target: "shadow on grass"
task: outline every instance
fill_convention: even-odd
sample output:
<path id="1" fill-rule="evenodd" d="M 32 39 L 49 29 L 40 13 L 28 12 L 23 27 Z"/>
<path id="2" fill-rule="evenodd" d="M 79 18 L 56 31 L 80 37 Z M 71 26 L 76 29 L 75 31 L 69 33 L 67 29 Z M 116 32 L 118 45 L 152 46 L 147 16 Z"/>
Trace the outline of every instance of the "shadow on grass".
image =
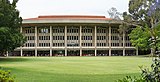
<path id="1" fill-rule="evenodd" d="M 4 57 L 0 57 L 0 62 L 18 62 L 27 61 L 29 59 L 23 58 L 10 58 Z"/>

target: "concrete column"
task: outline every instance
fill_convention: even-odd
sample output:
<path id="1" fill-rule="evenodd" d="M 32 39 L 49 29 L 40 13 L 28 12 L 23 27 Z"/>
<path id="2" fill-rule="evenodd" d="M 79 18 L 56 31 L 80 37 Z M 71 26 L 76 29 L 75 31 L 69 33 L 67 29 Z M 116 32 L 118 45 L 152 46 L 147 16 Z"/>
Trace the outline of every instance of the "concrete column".
<path id="1" fill-rule="evenodd" d="M 53 34 L 52 30 L 52 26 L 50 26 L 50 56 L 52 56 L 52 51 L 53 41 L 52 43 L 53 39 L 52 40 L 53 36 L 52 34 Z"/>
<path id="2" fill-rule="evenodd" d="M 37 31 L 37 26 L 35 26 L 35 57 L 37 57 L 37 49 L 38 43 L 37 45 L 38 41 L 38 31 L 37 33 L 38 29 Z"/>
<path id="3" fill-rule="evenodd" d="M 82 56 L 82 44 L 81 46 L 82 42 L 81 38 L 82 36 L 82 26 L 80 26 L 79 35 L 79 39 L 80 43 L 79 41 L 80 51 L 80 56 Z"/>
<path id="4" fill-rule="evenodd" d="M 67 49 L 65 49 L 65 56 L 67 56 Z"/>
<path id="5" fill-rule="evenodd" d="M 50 49 L 50 57 L 52 57 L 52 49 Z"/>
<path id="6" fill-rule="evenodd" d="M 37 57 L 37 49 L 35 49 L 35 57 Z"/>
<path id="7" fill-rule="evenodd" d="M 21 58 L 23 55 L 23 53 L 22 46 L 20 46 L 20 52 Z M 24 32 L 23 31 L 21 26 L 20 29 L 20 33 Z"/>
<path id="8" fill-rule="evenodd" d="M 23 51 L 21 47 L 20 52 L 21 58 L 23 55 Z"/>
<path id="9" fill-rule="evenodd" d="M 67 56 L 67 26 L 65 26 L 65 56 Z"/>
<path id="10" fill-rule="evenodd" d="M 97 56 L 97 26 L 95 26 L 95 37 L 94 35 L 95 39 L 95 44 L 94 42 L 95 48 L 95 56 Z"/>
<path id="11" fill-rule="evenodd" d="M 82 56 L 82 49 L 80 49 L 80 56 Z"/>
<path id="12" fill-rule="evenodd" d="M 97 56 L 97 49 L 95 49 L 95 56 Z"/>
<path id="13" fill-rule="evenodd" d="M 138 56 L 138 47 L 136 50 L 136 56 Z"/>
<path id="14" fill-rule="evenodd" d="M 125 32 L 123 30 L 123 56 L 125 56 Z"/>
<path id="15" fill-rule="evenodd" d="M 125 56 L 125 48 L 123 48 L 123 56 Z"/>
<path id="16" fill-rule="evenodd" d="M 111 56 L 111 26 L 109 24 L 109 56 Z"/>
<path id="17" fill-rule="evenodd" d="M 6 57 L 10 56 L 9 55 L 8 50 L 6 53 Z"/>

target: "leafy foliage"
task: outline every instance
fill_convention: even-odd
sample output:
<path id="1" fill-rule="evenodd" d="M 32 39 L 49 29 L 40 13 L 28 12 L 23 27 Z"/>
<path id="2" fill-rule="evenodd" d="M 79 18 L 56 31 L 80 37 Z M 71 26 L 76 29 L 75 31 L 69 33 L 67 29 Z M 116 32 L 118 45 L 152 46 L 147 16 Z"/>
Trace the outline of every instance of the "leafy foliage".
<path id="1" fill-rule="evenodd" d="M 150 70 L 146 68 L 140 67 L 142 71 L 142 76 L 146 81 L 147 82 L 160 82 L 160 59 L 159 58 L 155 58 L 153 61 L 153 63 L 151 65 L 151 72 Z"/>
<path id="2" fill-rule="evenodd" d="M 112 7 L 112 8 L 108 10 L 108 14 L 110 15 L 110 19 L 111 18 L 114 20 L 121 20 L 122 13 L 121 15 L 120 11 L 119 13 L 116 8 Z"/>
<path id="3" fill-rule="evenodd" d="M 8 71 L 0 70 L 0 82 L 15 82 L 14 79 L 14 77 L 12 75 L 10 71 Z"/>
<path id="4" fill-rule="evenodd" d="M 133 78 L 130 76 L 126 76 L 126 78 L 121 79 L 123 80 L 119 80 L 116 82 L 160 82 L 160 58 L 155 58 L 152 64 L 151 65 L 151 70 L 147 69 L 149 68 L 145 68 L 142 66 L 140 66 L 140 68 L 142 72 L 141 77 L 140 78 L 134 77 Z"/>
<path id="5" fill-rule="evenodd" d="M 13 0 L 13 1 L 11 4 L 9 0 L 0 0 L 0 56 L 5 55 L 3 54 L 7 51 L 12 51 L 16 48 L 23 45 L 26 40 L 24 36 L 21 34 L 19 29 L 22 23 L 22 19 L 23 18 L 19 17 L 19 12 L 16 8 L 16 2 L 17 4 L 18 0 Z"/>
<path id="6" fill-rule="evenodd" d="M 130 40 L 133 46 L 134 46 L 139 49 L 146 50 L 149 48 L 150 48 L 150 42 L 148 41 L 150 37 L 150 35 L 146 30 L 139 27 L 135 27 L 137 28 L 133 29 L 129 35 L 129 36 L 131 40 Z"/>
<path id="7" fill-rule="evenodd" d="M 133 77 L 129 76 L 127 76 L 121 80 L 116 81 L 118 82 L 147 82 L 142 78 Z"/>

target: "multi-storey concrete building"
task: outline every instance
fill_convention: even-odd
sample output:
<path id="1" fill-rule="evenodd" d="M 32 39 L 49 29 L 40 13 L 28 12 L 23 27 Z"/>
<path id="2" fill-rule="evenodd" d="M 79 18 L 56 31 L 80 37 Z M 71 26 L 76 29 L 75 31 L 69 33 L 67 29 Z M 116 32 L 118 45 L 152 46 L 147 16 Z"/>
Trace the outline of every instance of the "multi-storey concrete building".
<path id="1" fill-rule="evenodd" d="M 138 51 L 136 51 L 135 47 L 131 46 L 127 33 L 124 33 L 120 35 L 118 31 L 119 26 L 121 23 L 121 21 L 116 21 L 111 19 L 104 16 L 70 16 L 65 16 L 60 15 L 56 16 L 40 16 L 37 18 L 24 19 L 22 23 L 21 32 L 26 36 L 27 40 L 27 42 L 22 47 L 15 49 L 14 53 L 11 54 L 15 55 L 14 54 L 21 56 L 115 56 L 119 55 L 123 56 L 128 55 L 134 55 L 138 54 Z"/>

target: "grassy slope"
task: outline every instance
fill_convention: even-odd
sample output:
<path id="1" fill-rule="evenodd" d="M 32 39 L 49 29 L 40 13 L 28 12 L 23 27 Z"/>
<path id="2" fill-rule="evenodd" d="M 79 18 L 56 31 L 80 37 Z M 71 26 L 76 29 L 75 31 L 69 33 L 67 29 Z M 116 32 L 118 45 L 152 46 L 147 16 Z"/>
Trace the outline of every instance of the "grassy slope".
<path id="1" fill-rule="evenodd" d="M 18 82 L 113 82 L 118 79 L 123 77 L 129 74 L 130 75 L 138 75 L 140 74 L 140 70 L 138 66 L 144 65 L 149 67 L 149 66 L 151 63 L 151 58 L 139 57 L 54 57 L 48 58 L 50 57 L 41 58 L 43 57 L 37 58 L 32 57 L 30 58 L 11 58 L 7 59 L 3 58 L 0 59 L 0 66 L 1 66 L 10 70 L 12 70 L 12 73 L 15 75 Z"/>

